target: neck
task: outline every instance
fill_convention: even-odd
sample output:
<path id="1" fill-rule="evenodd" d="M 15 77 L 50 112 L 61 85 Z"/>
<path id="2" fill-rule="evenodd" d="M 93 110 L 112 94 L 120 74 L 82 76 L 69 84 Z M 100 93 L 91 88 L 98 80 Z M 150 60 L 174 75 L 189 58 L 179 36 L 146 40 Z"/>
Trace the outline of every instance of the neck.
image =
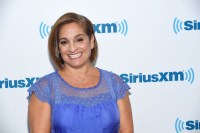
<path id="1" fill-rule="evenodd" d="M 95 67 L 90 64 L 87 65 L 83 66 L 79 68 L 69 67 L 71 66 L 65 66 L 63 70 L 62 69 L 63 73 L 64 73 L 68 75 L 72 76 L 72 75 L 76 77 L 83 77 L 87 75 L 92 68 L 93 68 Z"/>

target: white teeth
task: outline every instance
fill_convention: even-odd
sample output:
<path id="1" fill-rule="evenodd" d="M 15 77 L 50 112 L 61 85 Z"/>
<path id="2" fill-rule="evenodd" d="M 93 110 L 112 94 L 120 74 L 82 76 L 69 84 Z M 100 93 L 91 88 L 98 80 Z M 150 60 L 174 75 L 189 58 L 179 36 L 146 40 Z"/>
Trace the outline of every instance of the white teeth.
<path id="1" fill-rule="evenodd" d="M 81 56 L 81 53 L 77 53 L 79 54 L 70 54 L 69 57 L 75 59 L 73 58 L 77 58 Z"/>

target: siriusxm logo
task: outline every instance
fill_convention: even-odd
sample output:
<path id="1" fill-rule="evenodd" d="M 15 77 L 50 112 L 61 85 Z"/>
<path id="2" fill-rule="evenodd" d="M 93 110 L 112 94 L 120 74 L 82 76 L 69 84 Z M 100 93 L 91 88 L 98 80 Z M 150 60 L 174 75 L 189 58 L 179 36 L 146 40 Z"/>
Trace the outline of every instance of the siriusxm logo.
<path id="1" fill-rule="evenodd" d="M 124 36 L 126 36 L 128 31 L 128 25 L 126 20 L 124 18 L 121 22 L 105 23 L 103 23 L 93 24 L 93 26 L 95 33 L 101 34 L 105 33 L 103 34 L 108 33 L 106 34 L 111 33 L 118 33 Z M 43 39 L 47 36 L 48 36 L 52 27 L 53 26 L 49 26 L 43 22 L 41 22 L 39 28 L 39 32 L 42 39 Z"/>
<path id="2" fill-rule="evenodd" d="M 45 23 L 41 22 L 39 29 L 40 35 L 42 38 L 43 40 L 48 34 L 49 36 L 50 31 L 52 27 L 46 25 Z"/>
<path id="3" fill-rule="evenodd" d="M 97 24 L 93 24 L 93 26 L 95 33 L 119 33 L 125 36 L 127 35 L 128 29 L 128 25 L 125 19 L 119 23 L 118 22 L 114 23 L 107 23 Z"/>
<path id="4" fill-rule="evenodd" d="M 191 84 L 193 83 L 194 79 L 194 72 L 193 68 L 191 68 L 186 71 L 181 71 L 165 72 L 160 72 L 153 74 L 146 74 L 140 73 L 135 75 L 135 74 L 130 73 L 128 74 L 124 73 L 119 76 L 126 82 L 129 83 L 142 83 L 159 82 L 164 82 L 181 81 L 186 81 L 190 83 Z"/>
<path id="5" fill-rule="evenodd" d="M 190 131 L 199 130 L 200 132 L 200 122 L 198 120 L 194 120 L 182 121 L 181 119 L 177 118 L 175 122 L 175 127 L 176 133 L 180 133 L 184 130 Z"/>
<path id="6" fill-rule="evenodd" d="M 3 79 L 5 80 L 0 80 L 0 89 L 3 88 L 24 88 L 29 87 L 39 79 L 39 77 L 30 77 L 32 78 L 28 78 L 16 80 L 11 80 L 7 78 Z"/>
<path id="7" fill-rule="evenodd" d="M 196 20 L 191 21 L 191 20 L 184 21 L 184 22 L 180 20 L 177 18 L 175 18 L 173 24 L 173 29 L 175 33 L 176 34 L 177 34 L 182 30 L 190 31 L 193 30 L 200 30 L 200 22 L 199 22 Z"/>

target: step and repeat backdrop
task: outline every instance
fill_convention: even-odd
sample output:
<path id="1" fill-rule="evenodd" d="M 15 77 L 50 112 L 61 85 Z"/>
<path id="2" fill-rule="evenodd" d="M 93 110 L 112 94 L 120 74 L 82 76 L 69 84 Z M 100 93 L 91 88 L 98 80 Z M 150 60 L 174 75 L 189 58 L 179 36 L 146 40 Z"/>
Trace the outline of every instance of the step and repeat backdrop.
<path id="1" fill-rule="evenodd" d="M 23 0 L 2 0 L 0 3 L 0 133 L 28 133 L 27 112 L 28 108 L 27 89 L 41 77 L 54 71 L 48 55 L 47 44 L 49 33 L 54 22 L 63 14 L 67 12 L 75 12 L 83 15 L 89 18 L 93 23 L 99 47 L 99 54 L 96 66 L 118 74 L 125 81 L 131 86 L 131 93 L 130 97 L 133 115 L 135 133 L 200 133 L 200 63 L 199 59 L 200 55 L 200 0 L 139 0 L 109 0 L 94 1 L 92 0 L 33 0 L 29 1 Z"/>

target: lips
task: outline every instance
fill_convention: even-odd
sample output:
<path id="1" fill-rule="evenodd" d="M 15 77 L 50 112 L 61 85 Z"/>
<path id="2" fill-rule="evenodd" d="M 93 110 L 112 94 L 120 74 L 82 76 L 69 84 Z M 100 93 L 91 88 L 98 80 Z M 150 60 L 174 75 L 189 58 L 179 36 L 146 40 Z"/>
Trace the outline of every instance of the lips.
<path id="1" fill-rule="evenodd" d="M 82 53 L 79 53 L 75 54 L 69 54 L 68 56 L 72 59 L 74 59 L 79 57 L 83 54 Z"/>

